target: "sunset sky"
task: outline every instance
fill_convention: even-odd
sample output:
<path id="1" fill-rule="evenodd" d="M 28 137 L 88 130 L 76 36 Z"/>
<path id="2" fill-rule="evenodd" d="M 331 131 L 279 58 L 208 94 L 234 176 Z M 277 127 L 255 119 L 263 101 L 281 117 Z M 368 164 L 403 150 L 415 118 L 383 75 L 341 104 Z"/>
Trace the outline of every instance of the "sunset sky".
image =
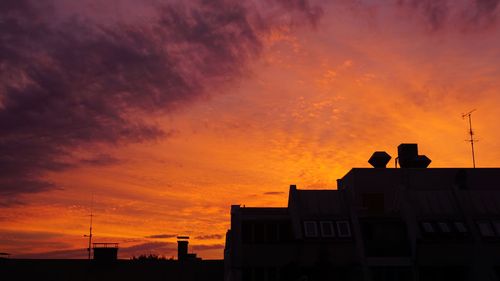
<path id="1" fill-rule="evenodd" d="M 94 219 L 94 242 L 119 242 L 119 258 L 152 253 L 169 257 L 176 255 L 176 235 L 190 235 L 190 250 L 205 259 L 222 258 L 225 233 L 229 227 L 230 205 L 263 206 L 287 206 L 289 184 L 297 184 L 299 189 L 336 189 L 336 180 L 355 167 L 369 167 L 367 160 L 375 150 L 384 150 L 395 157 L 398 143 L 417 142 L 421 153 L 432 159 L 431 167 L 472 167 L 467 121 L 460 114 L 476 109 L 472 116 L 477 140 L 476 158 L 478 167 L 498 167 L 500 155 L 500 0 L 337 0 L 325 1 L 291 0 L 143 0 L 46 0 L 0 0 L 0 250 L 18 258 L 85 258 L 92 196 Z"/>

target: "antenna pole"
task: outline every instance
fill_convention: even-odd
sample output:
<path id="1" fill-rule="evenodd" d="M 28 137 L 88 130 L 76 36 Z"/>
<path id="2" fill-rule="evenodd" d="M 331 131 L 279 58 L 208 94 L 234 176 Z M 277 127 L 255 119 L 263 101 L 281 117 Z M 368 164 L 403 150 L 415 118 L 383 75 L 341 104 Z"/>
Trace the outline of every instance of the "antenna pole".
<path id="1" fill-rule="evenodd" d="M 93 194 L 92 197 L 91 205 L 90 222 L 89 232 L 88 239 L 89 237 L 88 251 L 88 258 L 90 261 L 91 257 L 91 253 L 92 237 L 92 230 L 93 212 Z"/>
<path id="2" fill-rule="evenodd" d="M 476 167 L 475 162 L 475 157 L 474 144 L 477 140 L 474 139 L 474 133 L 472 129 L 472 125 L 471 116 L 474 111 L 476 111 L 476 109 L 473 110 L 465 114 L 462 114 L 462 118 L 463 118 L 467 117 L 469 122 L 469 131 L 470 139 L 466 141 L 470 142 L 471 146 L 472 155 L 473 167 L 474 168 Z"/>

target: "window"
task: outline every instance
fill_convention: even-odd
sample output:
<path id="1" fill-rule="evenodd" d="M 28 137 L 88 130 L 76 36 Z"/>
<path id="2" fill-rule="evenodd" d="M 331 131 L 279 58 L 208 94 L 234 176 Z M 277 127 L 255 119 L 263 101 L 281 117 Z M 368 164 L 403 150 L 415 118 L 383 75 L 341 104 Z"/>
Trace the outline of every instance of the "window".
<path id="1" fill-rule="evenodd" d="M 488 221 L 478 221 L 477 224 L 480 232 L 483 237 L 492 237 L 495 235 L 492 227 L 490 222 Z"/>
<path id="2" fill-rule="evenodd" d="M 421 224 L 422 228 L 425 233 L 433 233 L 435 232 L 434 228 L 430 222 L 422 222 Z"/>
<path id="3" fill-rule="evenodd" d="M 467 233 L 468 231 L 464 223 L 462 222 L 454 222 L 454 225 L 456 229 L 459 233 Z"/>
<path id="4" fill-rule="evenodd" d="M 333 224 L 331 221 L 321 221 L 320 224 L 321 231 L 321 235 L 324 237 L 334 237 L 335 235 Z"/>
<path id="5" fill-rule="evenodd" d="M 317 223 L 314 221 L 305 221 L 304 224 L 305 236 L 308 237 L 316 237 L 318 236 Z"/>
<path id="6" fill-rule="evenodd" d="M 438 225 L 441 231 L 441 232 L 446 233 L 450 233 L 451 231 L 449 225 L 445 222 L 438 222 Z"/>
<path id="7" fill-rule="evenodd" d="M 337 221 L 338 236 L 342 238 L 351 237 L 351 233 L 350 226 L 348 221 Z"/>
<path id="8" fill-rule="evenodd" d="M 493 221 L 493 226 L 496 232 L 497 236 L 500 236 L 500 221 L 496 220 L 497 221 Z"/>

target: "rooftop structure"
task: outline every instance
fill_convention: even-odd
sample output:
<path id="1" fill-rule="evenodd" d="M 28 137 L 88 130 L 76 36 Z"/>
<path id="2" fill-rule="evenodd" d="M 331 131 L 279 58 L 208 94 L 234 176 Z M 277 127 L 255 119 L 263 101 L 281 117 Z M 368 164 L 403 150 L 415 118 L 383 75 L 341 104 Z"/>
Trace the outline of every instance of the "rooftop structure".
<path id="1" fill-rule="evenodd" d="M 93 243 L 93 259 L 97 261 L 113 261 L 117 260 L 118 250 L 118 243 Z"/>
<path id="2" fill-rule="evenodd" d="M 231 206 L 231 229 L 227 232 L 225 254 L 225 277 L 227 281 L 274 280 L 468 280 L 500 280 L 500 168 L 426 168 L 430 163 L 430 159 L 417 153 L 416 145 L 404 144 L 398 150 L 399 169 L 385 169 L 391 157 L 379 151 L 370 160 L 375 168 L 354 168 L 337 182 L 337 189 L 321 190 L 300 190 L 294 185 L 290 185 L 288 206 L 281 208 Z"/>
<path id="3" fill-rule="evenodd" d="M 197 253 L 188 253 L 189 237 L 190 236 L 179 236 L 177 237 L 178 251 L 178 261 L 188 261 L 201 260 L 201 258 L 197 257 Z"/>

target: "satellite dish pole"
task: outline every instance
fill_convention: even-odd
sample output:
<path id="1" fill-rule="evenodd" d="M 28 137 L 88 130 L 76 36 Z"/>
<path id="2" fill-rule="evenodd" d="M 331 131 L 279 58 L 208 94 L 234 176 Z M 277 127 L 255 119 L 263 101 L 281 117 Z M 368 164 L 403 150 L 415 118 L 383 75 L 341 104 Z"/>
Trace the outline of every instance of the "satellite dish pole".
<path id="1" fill-rule="evenodd" d="M 472 129 L 472 125 L 471 116 L 474 111 L 476 111 L 476 109 L 474 109 L 468 112 L 469 113 L 462 114 L 462 118 L 465 119 L 467 116 L 469 123 L 469 131 L 470 139 L 465 141 L 470 142 L 471 146 L 472 154 L 473 168 L 475 168 L 475 160 L 474 143 L 478 141 L 474 139 L 474 133 Z"/>
<path id="2" fill-rule="evenodd" d="M 89 261 L 91 258 L 91 254 L 92 236 L 92 230 L 93 208 L 93 204 L 94 198 L 92 193 L 91 207 L 90 212 L 90 220 L 89 235 L 84 235 L 84 237 L 88 237 L 89 239 L 87 251 L 88 251 L 88 257 Z"/>

